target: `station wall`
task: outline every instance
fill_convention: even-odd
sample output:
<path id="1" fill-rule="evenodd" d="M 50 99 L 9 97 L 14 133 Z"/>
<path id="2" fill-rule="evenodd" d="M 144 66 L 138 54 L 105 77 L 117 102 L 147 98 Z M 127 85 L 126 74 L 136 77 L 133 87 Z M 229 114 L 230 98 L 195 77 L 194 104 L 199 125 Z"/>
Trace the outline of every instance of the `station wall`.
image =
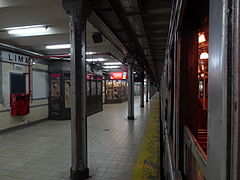
<path id="1" fill-rule="evenodd" d="M 28 72 L 28 67 L 26 64 L 22 64 L 17 62 L 10 62 L 4 61 L 2 54 L 1 53 L 0 66 L 0 131 L 6 129 L 20 125 L 27 124 L 31 122 L 40 120 L 48 118 L 48 83 L 49 85 L 48 78 L 48 64 L 39 64 L 37 63 L 32 65 L 31 70 L 31 85 L 33 97 L 30 101 L 30 112 L 28 115 L 18 116 L 11 116 L 10 97 L 10 88 L 11 90 L 10 75 L 11 73 L 22 74 Z M 29 75 L 26 75 L 26 92 L 28 92 L 28 79 Z M 33 79 L 40 81 L 38 82 L 34 82 L 33 84 Z"/>

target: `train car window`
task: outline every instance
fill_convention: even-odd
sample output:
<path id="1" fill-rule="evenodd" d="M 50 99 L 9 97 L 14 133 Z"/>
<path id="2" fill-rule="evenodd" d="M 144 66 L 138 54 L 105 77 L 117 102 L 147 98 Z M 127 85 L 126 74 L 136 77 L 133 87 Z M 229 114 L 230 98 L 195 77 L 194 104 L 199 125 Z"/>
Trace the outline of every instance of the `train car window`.
<path id="1" fill-rule="evenodd" d="M 197 126 L 198 128 L 197 135 L 197 139 L 199 143 L 203 150 L 207 153 L 207 125 L 208 117 L 207 119 L 208 109 L 208 21 L 206 21 L 199 30 L 198 37 L 198 117 L 198 122 Z"/>
<path id="2" fill-rule="evenodd" d="M 184 11 L 179 30 L 180 32 L 176 38 L 176 50 L 175 54 L 177 62 L 175 72 L 180 75 L 176 87 L 179 92 L 176 97 L 177 104 L 179 99 L 179 105 L 177 111 L 180 115 L 176 117 L 176 125 L 173 131 L 175 132 L 173 141 L 174 143 L 173 156 L 176 155 L 176 163 L 182 171 L 184 179 L 206 179 L 205 169 L 201 166 L 202 160 L 207 158 L 208 130 L 207 124 L 208 120 L 207 118 L 208 112 L 208 46 L 209 12 L 209 0 L 204 0 L 200 1 L 187 1 L 184 7 Z M 170 102 L 170 98 L 168 98 L 168 103 Z M 169 81 L 163 79 L 167 82 Z M 164 103 L 164 98 L 162 102 Z"/>
<path id="3" fill-rule="evenodd" d="M 24 74 L 10 73 L 10 93 L 13 94 L 25 94 L 26 92 L 26 76 Z"/>

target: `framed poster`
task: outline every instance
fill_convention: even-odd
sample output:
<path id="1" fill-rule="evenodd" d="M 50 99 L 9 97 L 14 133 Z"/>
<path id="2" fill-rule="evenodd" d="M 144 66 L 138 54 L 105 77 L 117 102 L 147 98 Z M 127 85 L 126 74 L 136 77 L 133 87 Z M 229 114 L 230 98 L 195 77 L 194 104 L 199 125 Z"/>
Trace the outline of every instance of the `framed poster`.
<path id="1" fill-rule="evenodd" d="M 60 95 L 60 80 L 51 80 L 51 96 L 54 97 L 59 97 Z"/>
<path id="2" fill-rule="evenodd" d="M 102 91 L 102 82 L 98 81 L 97 84 L 97 95 L 101 95 Z"/>
<path id="3" fill-rule="evenodd" d="M 65 80 L 65 108 L 71 108 L 71 88 L 70 90 L 71 87 L 70 80 Z"/>
<path id="4" fill-rule="evenodd" d="M 96 81 L 93 81 L 92 79 L 91 84 L 91 95 L 96 95 Z"/>

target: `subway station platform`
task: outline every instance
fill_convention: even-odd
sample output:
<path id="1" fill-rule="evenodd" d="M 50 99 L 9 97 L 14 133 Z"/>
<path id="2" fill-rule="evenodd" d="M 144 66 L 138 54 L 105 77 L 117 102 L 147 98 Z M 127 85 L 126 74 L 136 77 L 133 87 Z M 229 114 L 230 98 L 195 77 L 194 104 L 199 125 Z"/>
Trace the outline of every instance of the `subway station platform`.
<path id="1" fill-rule="evenodd" d="M 127 103 L 104 105 L 103 111 L 88 117 L 88 162 L 90 171 L 90 175 L 89 179 L 99 179 L 103 180 L 114 179 L 120 179 L 124 180 L 133 179 L 137 180 L 146 179 L 160 179 L 159 174 L 160 167 L 159 160 L 160 151 L 159 138 L 159 96 L 157 92 L 147 104 L 145 101 L 145 107 L 141 108 L 139 104 L 139 97 L 135 97 L 135 120 L 127 120 Z M 29 127 L 0 134 L 0 180 L 65 180 L 69 179 L 69 175 L 71 159 L 70 124 L 70 120 L 62 121 L 47 120 Z"/>

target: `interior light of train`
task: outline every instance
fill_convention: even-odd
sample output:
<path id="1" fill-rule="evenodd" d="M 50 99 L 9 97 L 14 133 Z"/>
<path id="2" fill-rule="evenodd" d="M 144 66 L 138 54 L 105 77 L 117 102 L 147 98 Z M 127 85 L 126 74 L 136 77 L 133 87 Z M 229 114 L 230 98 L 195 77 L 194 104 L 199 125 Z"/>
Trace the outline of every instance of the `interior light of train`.
<path id="1" fill-rule="evenodd" d="M 122 63 L 120 62 L 106 62 L 108 63 L 104 63 L 104 65 L 109 65 L 107 66 L 116 65 L 122 65 Z"/>
<path id="2" fill-rule="evenodd" d="M 105 59 L 103 58 L 96 58 L 92 59 L 86 59 L 86 61 L 91 62 L 101 61 L 105 61 Z"/>
<path id="3" fill-rule="evenodd" d="M 208 59 L 209 57 L 208 53 L 204 52 L 200 54 L 200 59 Z"/>
<path id="4" fill-rule="evenodd" d="M 198 38 L 198 42 L 201 43 L 205 42 L 206 40 L 205 35 L 204 34 L 200 34 Z"/>
<path id="5" fill-rule="evenodd" d="M 57 45 L 48 45 L 47 44 L 46 49 L 66 49 L 70 48 L 70 44 L 59 44 Z"/>
<path id="6" fill-rule="evenodd" d="M 103 68 L 108 69 L 116 68 L 120 68 L 122 66 L 103 66 Z"/>
<path id="7" fill-rule="evenodd" d="M 22 28 L 10 30 L 8 32 L 9 34 L 18 35 L 30 35 L 28 36 L 35 35 L 39 35 L 46 32 L 47 31 L 47 27 L 35 27 L 33 28 Z"/>

